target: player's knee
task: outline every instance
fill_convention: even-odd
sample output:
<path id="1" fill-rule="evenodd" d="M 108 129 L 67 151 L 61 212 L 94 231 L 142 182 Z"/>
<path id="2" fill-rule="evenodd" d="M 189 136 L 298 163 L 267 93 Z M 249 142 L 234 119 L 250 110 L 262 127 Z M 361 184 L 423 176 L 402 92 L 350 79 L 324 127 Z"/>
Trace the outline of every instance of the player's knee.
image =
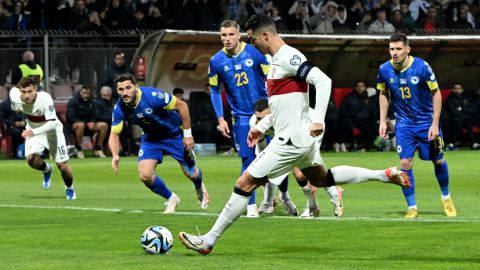
<path id="1" fill-rule="evenodd" d="M 35 167 L 36 155 L 28 155 L 26 158 L 28 163 L 30 167 Z"/>
<path id="2" fill-rule="evenodd" d="M 412 169 L 413 165 L 413 159 L 402 159 L 400 162 L 402 170 L 403 169 L 409 170 Z"/>
<path id="3" fill-rule="evenodd" d="M 153 172 L 151 172 L 139 171 L 139 177 L 142 182 L 147 183 L 151 183 L 149 182 L 153 181 L 154 175 L 153 177 Z"/>
<path id="4" fill-rule="evenodd" d="M 108 124 L 104 122 L 97 122 L 97 129 L 102 131 L 106 131 L 108 128 Z"/>
<path id="5" fill-rule="evenodd" d="M 302 181 L 307 180 L 306 178 L 299 168 L 295 167 L 293 170 L 294 177 L 295 177 L 297 181 Z"/>

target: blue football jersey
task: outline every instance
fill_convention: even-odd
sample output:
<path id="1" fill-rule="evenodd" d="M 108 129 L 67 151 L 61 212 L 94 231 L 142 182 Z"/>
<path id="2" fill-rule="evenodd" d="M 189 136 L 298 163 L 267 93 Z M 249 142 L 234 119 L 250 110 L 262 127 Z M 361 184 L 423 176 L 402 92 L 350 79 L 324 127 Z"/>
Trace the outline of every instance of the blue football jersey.
<path id="1" fill-rule="evenodd" d="M 409 64 L 405 69 L 400 71 L 395 69 L 391 60 L 384 63 L 380 66 L 377 78 L 377 89 L 383 92 L 390 91 L 390 100 L 394 107 L 395 116 L 398 123 L 414 125 L 432 124 L 433 116 L 432 90 L 438 89 L 438 84 L 436 78 L 432 69 L 426 61 L 416 57 L 409 56 Z"/>
<path id="2" fill-rule="evenodd" d="M 112 122 L 112 131 L 118 134 L 121 132 L 123 125 L 123 121 L 126 120 L 131 123 L 138 125 L 143 129 L 144 135 L 147 138 L 158 139 L 175 137 L 182 132 L 180 127 L 182 123 L 179 113 L 174 110 L 176 99 L 175 97 L 159 89 L 148 87 L 139 87 L 140 89 L 137 93 L 137 104 L 134 108 L 127 105 L 120 99 L 118 101 L 113 111 Z"/>
<path id="3" fill-rule="evenodd" d="M 242 120 L 248 124 L 250 118 L 254 113 L 254 105 L 257 100 L 267 97 L 265 81 L 269 66 L 269 62 L 266 56 L 262 54 L 255 48 L 249 44 L 242 42 L 242 47 L 241 52 L 236 55 L 229 55 L 224 48 L 211 58 L 209 68 L 208 75 L 212 93 L 219 94 L 221 90 L 220 83 L 223 82 L 227 97 L 229 103 L 235 120 Z M 222 116 L 222 112 L 217 112 L 217 117 Z"/>

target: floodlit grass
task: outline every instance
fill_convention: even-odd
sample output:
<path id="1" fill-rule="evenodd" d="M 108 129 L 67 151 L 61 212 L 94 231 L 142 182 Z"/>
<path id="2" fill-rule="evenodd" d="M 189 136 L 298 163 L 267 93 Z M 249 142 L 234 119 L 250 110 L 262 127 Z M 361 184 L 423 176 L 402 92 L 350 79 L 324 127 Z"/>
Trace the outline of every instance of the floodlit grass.
<path id="1" fill-rule="evenodd" d="M 0 269 L 264 269 L 480 269 L 480 170 L 480 151 L 447 152 L 451 179 L 451 191 L 459 216 L 455 218 L 446 218 L 443 214 L 439 191 L 431 163 L 417 160 L 414 167 L 419 218 L 409 222 L 402 218 L 406 207 L 400 187 L 374 182 L 344 186 L 345 217 L 338 219 L 333 217 L 333 210 L 325 192 L 319 189 L 318 196 L 321 207 L 321 217 L 313 220 L 303 220 L 287 217 L 283 209 L 277 208 L 276 215 L 254 219 L 240 218 L 221 238 L 210 255 L 203 256 L 186 249 L 176 237 L 179 231 L 196 232 L 196 225 L 202 234 L 209 230 L 231 193 L 240 168 L 238 157 L 199 157 L 198 162 L 204 173 L 205 182 L 210 194 L 211 206 L 206 212 L 198 207 L 193 186 L 182 174 L 176 162 L 169 157 L 156 171 L 182 200 L 177 215 L 162 215 L 164 200 L 151 192 L 137 179 L 136 158 L 122 158 L 119 175 L 113 176 L 110 167 L 110 159 L 71 160 L 77 197 L 77 201 L 66 201 L 64 194 L 64 188 L 58 169 L 54 171 L 51 190 L 46 191 L 41 188 L 41 174 L 29 168 L 25 161 L 0 160 Z M 370 153 L 323 154 L 328 167 L 344 164 L 380 169 L 399 164 L 395 153 Z M 164 256 L 147 255 L 142 251 L 139 241 L 143 229 L 155 224 L 167 227 L 175 236 L 174 246 L 170 255 Z M 295 181 L 290 180 L 290 193 L 299 210 L 303 210 L 305 200 Z M 258 194 L 257 203 L 264 196 Z"/>

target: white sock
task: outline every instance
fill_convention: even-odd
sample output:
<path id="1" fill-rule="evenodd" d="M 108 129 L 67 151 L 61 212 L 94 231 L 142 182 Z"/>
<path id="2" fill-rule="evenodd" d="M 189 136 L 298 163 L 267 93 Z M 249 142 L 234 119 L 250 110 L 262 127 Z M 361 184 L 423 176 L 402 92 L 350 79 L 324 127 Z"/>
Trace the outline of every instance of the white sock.
<path id="1" fill-rule="evenodd" d="M 409 206 L 408 209 L 417 209 L 417 206 L 415 205 L 411 205 L 413 206 Z"/>
<path id="2" fill-rule="evenodd" d="M 310 185 L 305 185 L 307 186 L 302 187 L 302 190 L 307 199 L 307 203 L 309 208 L 317 208 L 318 206 L 316 199 L 316 196 L 312 194 L 311 190 L 309 186 Z"/>
<path id="3" fill-rule="evenodd" d="M 52 168 L 52 167 L 53 166 L 48 163 L 46 163 L 46 166 L 43 172 L 43 173 L 47 173 L 51 172 Z"/>
<path id="4" fill-rule="evenodd" d="M 331 168 L 332 175 L 336 184 L 350 184 L 363 182 L 368 181 L 374 181 L 389 182 L 389 181 L 385 174 L 384 170 L 372 170 L 359 167 L 348 166 L 342 165 L 343 166 L 338 166 Z"/>
<path id="5" fill-rule="evenodd" d="M 339 196 L 338 190 L 336 186 L 329 186 L 331 187 L 326 187 L 324 188 L 327 193 L 333 201 L 337 201 L 338 200 L 338 196 Z"/>
<path id="6" fill-rule="evenodd" d="M 446 195 L 441 195 L 441 199 L 443 200 L 450 199 L 450 197 L 451 199 L 450 194 Z"/>
<path id="7" fill-rule="evenodd" d="M 264 189 L 264 200 L 263 200 L 266 204 L 273 205 L 274 195 L 276 187 L 276 185 L 272 183 L 269 182 L 265 184 Z"/>
<path id="8" fill-rule="evenodd" d="M 204 235 L 205 241 L 208 246 L 213 246 L 217 240 L 221 235 L 242 213 L 246 208 L 248 204 L 249 197 L 245 197 L 237 194 L 233 193 L 225 206 L 223 210 L 219 215 L 215 223 L 211 229 L 208 233 Z"/>

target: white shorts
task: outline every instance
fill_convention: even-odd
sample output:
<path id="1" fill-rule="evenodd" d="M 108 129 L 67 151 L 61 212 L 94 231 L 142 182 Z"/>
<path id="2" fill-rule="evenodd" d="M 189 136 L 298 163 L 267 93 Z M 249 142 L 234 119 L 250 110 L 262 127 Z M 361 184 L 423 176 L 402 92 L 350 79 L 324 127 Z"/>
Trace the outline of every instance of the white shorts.
<path id="1" fill-rule="evenodd" d="M 57 164 L 69 160 L 68 153 L 67 153 L 65 137 L 61 128 L 56 128 L 58 129 L 39 135 L 37 135 L 27 139 L 25 143 L 25 155 L 37 154 L 41 155 L 45 149 L 48 149 L 52 158 Z"/>
<path id="2" fill-rule="evenodd" d="M 318 142 L 313 143 L 311 147 L 299 147 L 289 144 L 282 144 L 282 145 L 275 143 L 277 141 L 272 141 L 256 158 L 247 169 L 249 174 L 256 178 L 262 178 L 266 176 L 271 183 L 278 185 L 282 182 L 286 175 L 292 171 L 295 166 L 299 167 L 300 169 L 312 166 L 319 166 L 324 164 L 320 152 L 320 146 Z"/>

